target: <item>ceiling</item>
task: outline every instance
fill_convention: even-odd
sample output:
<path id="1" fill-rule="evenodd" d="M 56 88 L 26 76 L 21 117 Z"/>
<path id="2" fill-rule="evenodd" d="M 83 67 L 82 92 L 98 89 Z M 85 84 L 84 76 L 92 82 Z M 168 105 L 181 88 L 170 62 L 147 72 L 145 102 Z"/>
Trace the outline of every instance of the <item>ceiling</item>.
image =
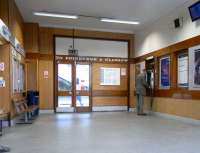
<path id="1" fill-rule="evenodd" d="M 183 4 L 189 0 L 15 0 L 26 22 L 38 22 L 41 26 L 45 26 L 69 28 L 75 28 L 96 30 L 113 31 L 134 33 L 135 30 L 137 30 L 167 14 Z M 69 19 L 61 19 L 55 18 L 34 16 L 32 13 L 34 11 L 46 11 L 50 12 L 71 14 L 78 15 L 83 15 L 101 17 L 114 18 L 124 20 L 129 20 L 138 21 L 142 24 L 138 25 L 129 25 L 112 23 L 108 23 L 102 22 L 96 19 L 90 18 L 85 18 L 81 17 L 81 18 L 77 20 Z"/>

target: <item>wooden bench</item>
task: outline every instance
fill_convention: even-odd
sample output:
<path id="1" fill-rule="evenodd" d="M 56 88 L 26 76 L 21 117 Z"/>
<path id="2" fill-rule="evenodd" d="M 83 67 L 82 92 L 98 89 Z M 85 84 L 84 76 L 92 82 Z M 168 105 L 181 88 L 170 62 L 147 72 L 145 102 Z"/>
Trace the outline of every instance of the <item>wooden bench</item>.
<path id="1" fill-rule="evenodd" d="M 10 127 L 11 126 L 11 122 L 10 113 L 3 110 L 0 110 L 0 136 L 2 136 L 3 122 L 5 120 L 9 121 L 8 122 L 8 126 Z"/>
<path id="2" fill-rule="evenodd" d="M 33 120 L 33 115 L 32 113 L 40 107 L 37 105 L 28 106 L 27 104 L 27 100 L 24 98 L 20 99 L 14 99 L 13 102 L 16 110 L 16 114 L 19 116 L 20 115 L 24 115 L 24 117 L 23 122 L 17 123 L 18 124 L 32 124 L 31 120 Z"/>

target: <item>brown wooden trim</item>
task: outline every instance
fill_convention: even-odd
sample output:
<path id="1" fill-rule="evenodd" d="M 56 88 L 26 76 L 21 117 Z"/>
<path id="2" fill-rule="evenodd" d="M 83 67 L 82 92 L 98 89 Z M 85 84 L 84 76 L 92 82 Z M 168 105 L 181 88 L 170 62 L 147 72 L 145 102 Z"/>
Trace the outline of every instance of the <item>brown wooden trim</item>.
<path id="1" fill-rule="evenodd" d="M 93 90 L 93 95 L 91 96 L 96 97 L 112 96 L 124 97 L 128 96 L 128 91 L 124 91 L 110 90 L 109 91 L 105 90 Z"/>
<path id="2" fill-rule="evenodd" d="M 186 87 L 186 89 L 182 88 L 183 89 L 177 89 L 161 90 L 156 90 L 155 93 L 155 97 L 168 97 L 178 99 L 192 99 L 196 100 L 200 99 L 200 96 L 199 91 L 188 91 Z"/>
<path id="3" fill-rule="evenodd" d="M 34 59 L 47 60 L 53 60 L 54 58 L 54 56 L 50 54 L 46 54 L 34 53 L 26 53 L 26 59 Z"/>
<path id="4" fill-rule="evenodd" d="M 58 91 L 57 94 L 59 96 L 72 96 L 72 92 L 71 91 L 71 95 L 69 91 Z"/>
<path id="5" fill-rule="evenodd" d="M 83 112 L 91 112 L 92 108 L 93 107 L 76 107 L 76 112 L 80 113 Z"/>
<path id="6" fill-rule="evenodd" d="M 92 31 L 77 29 L 75 29 L 74 32 L 74 37 L 77 38 L 94 39 L 108 40 L 123 41 L 128 41 L 133 39 L 134 38 L 134 34 L 118 33 L 110 32 L 96 31 Z M 50 30 L 54 33 L 54 36 L 65 37 L 72 37 L 73 35 L 73 29 L 69 29 L 55 28 L 47 28 Z"/>
<path id="7" fill-rule="evenodd" d="M 58 68 L 56 62 L 54 52 L 53 55 L 53 87 L 54 85 L 53 92 L 53 96 L 54 94 L 53 101 L 54 99 L 53 103 L 54 109 L 54 113 L 56 113 L 56 109 L 58 106 L 58 97 L 57 93 L 58 85 L 58 80 L 57 82 L 58 79 L 56 74 L 58 74 Z M 53 37 L 53 52 L 55 50 L 55 46 L 56 48 L 54 41 L 55 43 L 55 37 Z"/>

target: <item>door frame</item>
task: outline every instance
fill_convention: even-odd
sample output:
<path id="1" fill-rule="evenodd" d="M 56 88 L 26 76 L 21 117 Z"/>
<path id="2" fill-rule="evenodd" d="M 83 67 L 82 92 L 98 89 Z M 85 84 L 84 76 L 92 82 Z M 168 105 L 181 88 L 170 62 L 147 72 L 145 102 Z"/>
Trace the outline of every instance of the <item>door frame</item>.
<path id="1" fill-rule="evenodd" d="M 72 107 L 74 108 L 74 112 L 76 113 L 85 112 L 91 112 L 92 110 L 92 67 L 91 69 L 92 65 L 90 62 L 83 62 L 69 61 L 65 60 L 59 61 L 61 60 L 56 60 L 55 63 L 55 81 L 55 86 L 54 91 L 55 89 L 54 96 L 54 109 L 55 113 L 59 113 L 56 110 L 57 107 L 58 109 L 58 95 L 59 97 L 58 90 L 58 64 L 71 64 L 72 66 L 72 94 L 69 95 L 72 96 Z M 77 64 L 84 65 L 89 65 L 89 95 L 88 93 L 89 99 L 89 107 L 76 107 L 76 95 L 77 97 L 76 90 L 76 65 L 79 65 Z"/>
<path id="2" fill-rule="evenodd" d="M 74 62 L 74 64 L 75 68 L 74 66 L 75 74 L 74 76 L 75 78 L 74 84 L 75 82 L 74 87 L 74 91 L 75 89 L 74 94 L 74 99 L 75 97 L 74 101 L 75 107 L 74 105 L 75 111 L 76 112 L 92 112 L 92 67 L 91 69 L 92 65 L 90 62 Z M 88 93 L 89 99 L 89 107 L 77 107 L 76 104 L 76 95 L 77 97 L 76 91 L 77 93 L 76 86 L 76 66 L 79 65 L 88 65 L 89 67 L 89 89 Z"/>

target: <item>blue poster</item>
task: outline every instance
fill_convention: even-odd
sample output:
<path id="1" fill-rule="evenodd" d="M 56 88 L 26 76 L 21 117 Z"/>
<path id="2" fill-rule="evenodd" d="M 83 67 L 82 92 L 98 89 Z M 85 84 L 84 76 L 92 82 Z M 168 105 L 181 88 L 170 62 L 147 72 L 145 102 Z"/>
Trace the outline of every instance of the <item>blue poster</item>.
<path id="1" fill-rule="evenodd" d="M 165 58 L 160 59 L 160 87 L 163 88 L 169 88 L 170 86 L 170 59 L 169 57 L 165 57 Z"/>

